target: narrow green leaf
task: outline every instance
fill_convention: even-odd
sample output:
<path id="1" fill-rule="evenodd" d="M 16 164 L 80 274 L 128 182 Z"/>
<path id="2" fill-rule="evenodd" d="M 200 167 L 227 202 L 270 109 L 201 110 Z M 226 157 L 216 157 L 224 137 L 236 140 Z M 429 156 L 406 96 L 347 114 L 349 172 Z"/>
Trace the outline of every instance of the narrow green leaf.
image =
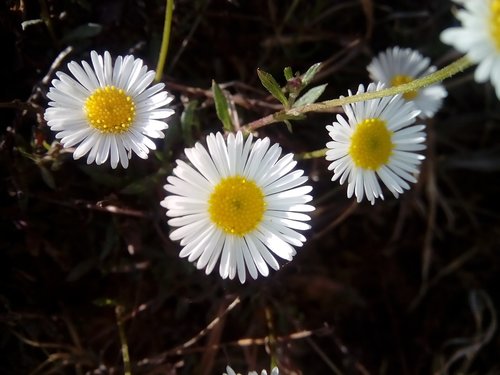
<path id="1" fill-rule="evenodd" d="M 260 80 L 264 87 L 278 100 L 283 104 L 285 108 L 288 108 L 288 101 L 283 92 L 280 86 L 271 74 L 268 73 L 257 68 L 257 72 Z"/>
<path id="2" fill-rule="evenodd" d="M 79 26 L 74 29 L 68 33 L 62 38 L 61 42 L 67 43 L 79 40 L 87 39 L 96 36 L 101 33 L 103 29 L 102 25 L 95 23 L 88 23 Z"/>
<path id="3" fill-rule="evenodd" d="M 303 95 L 293 104 L 292 108 L 294 108 L 306 105 L 313 103 L 321 96 L 325 89 L 327 85 L 328 84 L 324 84 L 312 88 L 309 90 Z"/>
<path id="4" fill-rule="evenodd" d="M 159 173 L 155 173 L 140 179 L 135 179 L 129 184 L 120 190 L 120 194 L 131 195 L 146 195 L 153 191 L 157 185 L 161 177 Z"/>
<path id="5" fill-rule="evenodd" d="M 287 81 L 293 78 L 293 72 L 291 68 L 292 67 L 285 67 L 284 70 L 284 74 L 285 78 Z"/>
<path id="6" fill-rule="evenodd" d="M 66 278 L 66 281 L 70 282 L 74 282 L 80 279 L 81 277 L 95 269 L 97 265 L 97 262 L 95 258 L 91 258 L 84 260 L 81 262 L 75 267 L 70 271 Z"/>
<path id="7" fill-rule="evenodd" d="M 302 81 L 304 86 L 308 85 L 317 73 L 319 70 L 321 66 L 321 63 L 316 63 L 311 66 L 302 77 Z"/>
<path id="8" fill-rule="evenodd" d="M 100 168 L 95 168 L 95 166 L 85 165 L 80 165 L 78 168 L 90 177 L 94 182 L 104 186 L 112 187 L 117 189 L 121 187 L 123 183 L 121 179 L 115 174 L 111 174 L 107 172 Z"/>
<path id="9" fill-rule="evenodd" d="M 51 171 L 44 166 L 40 164 L 38 164 L 39 169 L 41 173 L 42 178 L 46 185 L 52 189 L 56 189 L 56 185 L 54 177 Z"/>
<path id="10" fill-rule="evenodd" d="M 234 130 L 229 111 L 229 108 L 227 100 L 224 94 L 218 84 L 212 79 L 212 89 L 214 97 L 214 101 L 216 109 L 216 113 L 219 119 L 222 123 L 225 130 L 231 132 Z"/>
<path id="11" fill-rule="evenodd" d="M 106 231 L 105 238 L 102 244 L 102 249 L 99 255 L 99 260 L 102 261 L 106 259 L 107 257 L 117 245 L 118 241 L 118 234 L 117 236 L 118 231 L 114 222 L 114 221 L 108 225 Z"/>
<path id="12" fill-rule="evenodd" d="M 200 131 L 200 119 L 197 112 L 199 104 L 198 100 L 190 100 L 185 106 L 184 110 L 181 115 L 180 120 L 183 138 L 186 145 L 192 145 L 194 142 L 193 131 Z"/>
<path id="13" fill-rule="evenodd" d="M 118 302 L 115 300 L 111 298 L 107 298 L 103 297 L 105 298 L 99 298 L 94 300 L 93 303 L 96 305 L 100 307 L 109 306 L 114 306 L 118 305 Z"/>

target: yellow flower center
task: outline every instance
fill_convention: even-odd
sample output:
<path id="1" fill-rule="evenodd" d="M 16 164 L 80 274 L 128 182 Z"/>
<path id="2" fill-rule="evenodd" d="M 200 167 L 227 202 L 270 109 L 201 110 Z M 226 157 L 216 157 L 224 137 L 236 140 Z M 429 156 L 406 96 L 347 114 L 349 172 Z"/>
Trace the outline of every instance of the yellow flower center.
<path id="1" fill-rule="evenodd" d="M 493 40 L 498 51 L 499 50 L 500 52 L 500 0 L 492 0 L 491 3 L 491 19 L 490 23 L 491 33 Z"/>
<path id="2" fill-rule="evenodd" d="M 392 132 L 387 129 L 386 122 L 377 118 L 366 119 L 357 125 L 351 137 L 351 143 L 348 151 L 354 163 L 357 167 L 369 170 L 378 170 L 382 165 L 386 164 L 392 153 L 394 145 L 391 140 L 392 136 Z"/>
<path id="3" fill-rule="evenodd" d="M 124 91 L 113 86 L 105 86 L 94 91 L 86 100 L 84 106 L 84 111 L 91 126 L 102 133 L 110 134 L 119 134 L 127 131 L 133 123 L 136 115 L 135 104 L 131 97 L 127 95 Z"/>
<path id="4" fill-rule="evenodd" d="M 254 182 L 237 175 L 223 179 L 216 185 L 209 199 L 209 207 L 208 209 L 212 222 L 226 233 L 241 237 L 255 229 L 262 220 L 266 205 L 263 192 Z"/>
<path id="5" fill-rule="evenodd" d="M 391 80 L 391 86 L 399 86 L 399 85 L 408 83 L 414 80 L 414 78 L 410 76 L 406 75 L 395 75 Z M 408 100 L 412 100 L 415 99 L 418 94 L 418 90 L 412 90 L 414 91 L 410 91 L 403 94 L 404 99 Z"/>

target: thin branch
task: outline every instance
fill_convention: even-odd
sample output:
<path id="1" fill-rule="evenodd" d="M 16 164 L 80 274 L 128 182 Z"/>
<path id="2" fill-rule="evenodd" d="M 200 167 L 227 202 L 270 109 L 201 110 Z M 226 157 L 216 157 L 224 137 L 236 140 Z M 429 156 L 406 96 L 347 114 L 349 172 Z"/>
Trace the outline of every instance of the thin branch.
<path id="1" fill-rule="evenodd" d="M 280 111 L 249 123 L 242 127 L 242 129 L 251 132 L 261 127 L 280 121 L 284 118 L 298 116 L 311 112 L 330 112 L 332 107 L 337 107 L 352 103 L 401 94 L 412 91 L 417 91 L 422 88 L 442 81 L 460 72 L 474 64 L 465 56 L 447 66 L 433 73 L 405 84 L 391 87 L 378 91 L 359 94 L 311 104 L 300 107 Z"/>

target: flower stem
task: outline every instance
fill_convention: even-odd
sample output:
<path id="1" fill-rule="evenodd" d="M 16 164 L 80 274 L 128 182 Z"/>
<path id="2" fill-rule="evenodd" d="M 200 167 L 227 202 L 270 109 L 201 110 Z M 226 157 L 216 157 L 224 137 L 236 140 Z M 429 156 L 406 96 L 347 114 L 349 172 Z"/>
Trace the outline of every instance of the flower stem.
<path id="1" fill-rule="evenodd" d="M 119 335 L 121 346 L 122 357 L 124 365 L 124 375 L 132 375 L 131 365 L 128 346 L 123 322 L 124 312 L 124 307 L 118 304 L 115 308 L 116 318 Z"/>
<path id="2" fill-rule="evenodd" d="M 303 160 L 307 159 L 320 158 L 325 156 L 328 149 L 329 148 L 326 148 L 317 150 L 314 151 L 306 152 L 298 154 L 295 155 L 295 159 L 298 160 Z"/>
<path id="3" fill-rule="evenodd" d="M 57 48 L 59 45 L 50 16 L 49 9 L 46 0 L 39 0 L 39 3 L 41 11 L 41 17 L 46 26 L 53 43 Z"/>
<path id="4" fill-rule="evenodd" d="M 160 52 L 158 60 L 156 72 L 155 79 L 158 83 L 161 80 L 168 51 L 170 36 L 172 20 L 173 10 L 173 6 L 174 0 L 167 0 L 166 5 L 164 26 L 161 45 Z"/>
<path id="5" fill-rule="evenodd" d="M 282 121 L 279 119 L 288 116 L 298 116 L 310 112 L 317 112 L 326 111 L 332 108 L 356 102 L 400 94 L 412 91 L 416 91 L 422 88 L 444 80 L 460 72 L 474 64 L 465 56 L 445 67 L 433 73 L 405 84 L 398 85 L 374 92 L 367 92 L 347 97 L 340 97 L 340 98 L 307 105 L 287 110 L 283 110 L 259 119 L 247 124 L 242 129 L 248 131 L 253 131 L 261 127 L 277 122 Z"/>

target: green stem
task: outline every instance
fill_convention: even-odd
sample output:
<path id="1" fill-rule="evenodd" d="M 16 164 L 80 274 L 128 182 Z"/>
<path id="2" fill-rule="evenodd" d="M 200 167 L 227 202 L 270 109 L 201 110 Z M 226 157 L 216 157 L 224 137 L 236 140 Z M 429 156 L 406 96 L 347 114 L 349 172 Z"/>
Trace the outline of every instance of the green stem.
<path id="1" fill-rule="evenodd" d="M 161 47 L 157 65 L 155 79 L 157 82 L 161 81 L 168 50 L 170 38 L 172 19 L 173 11 L 173 6 L 174 0 L 167 0 L 165 14 L 164 28 L 163 31 Z"/>
<path id="2" fill-rule="evenodd" d="M 295 159 L 297 160 L 301 160 L 317 158 L 323 157 L 325 156 L 328 149 L 329 148 L 325 148 L 323 149 L 297 154 L 295 155 Z"/>
<path id="3" fill-rule="evenodd" d="M 41 13 L 41 17 L 47 28 L 50 36 L 54 45 L 58 48 L 59 44 L 51 21 L 49 9 L 47 5 L 46 0 L 39 0 L 39 2 Z"/>
<path id="4" fill-rule="evenodd" d="M 270 308 L 269 307 L 265 307 L 264 311 L 268 328 L 269 333 L 267 337 L 268 341 L 268 346 L 271 358 L 271 370 L 273 369 L 272 368 L 277 366 L 276 353 L 276 339 L 274 326 L 272 318 L 272 312 Z"/>
<path id="5" fill-rule="evenodd" d="M 422 88 L 442 81 L 460 72 L 474 64 L 465 56 L 447 66 L 433 73 L 405 84 L 387 88 L 376 92 L 367 92 L 347 97 L 343 97 L 336 99 L 311 104 L 300 107 L 280 111 L 252 122 L 244 126 L 242 129 L 250 132 L 267 125 L 281 121 L 280 118 L 286 118 L 286 116 L 298 116 L 310 112 L 316 112 L 327 111 L 332 108 L 356 102 L 400 94 L 412 91 L 416 91 Z"/>
<path id="6" fill-rule="evenodd" d="M 124 375 L 132 375 L 131 365 L 128 346 L 124 326 L 123 322 L 124 308 L 120 305 L 116 305 L 115 309 L 117 324 L 121 346 L 121 349 L 124 366 Z"/>

